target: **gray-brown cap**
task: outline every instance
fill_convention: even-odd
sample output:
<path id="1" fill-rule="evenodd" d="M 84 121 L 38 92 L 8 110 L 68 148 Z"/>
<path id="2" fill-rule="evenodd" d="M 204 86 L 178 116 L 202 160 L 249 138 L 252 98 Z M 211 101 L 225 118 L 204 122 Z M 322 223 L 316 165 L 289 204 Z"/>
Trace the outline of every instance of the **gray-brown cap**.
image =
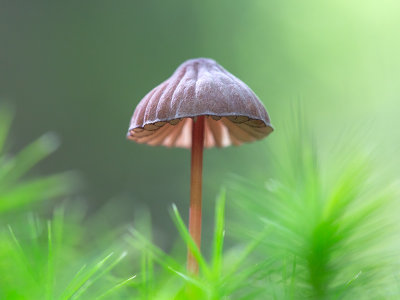
<path id="1" fill-rule="evenodd" d="M 128 138 L 137 142 L 152 145 L 163 145 L 169 147 L 176 147 L 191 148 L 191 131 L 193 118 L 205 115 L 204 147 L 222 147 L 232 145 L 239 145 L 245 142 L 249 142 L 264 138 L 273 131 L 268 114 L 261 102 L 252 90 L 244 83 L 226 70 L 212 59 L 199 58 L 189 60 L 180 65 L 171 77 L 149 92 L 141 101 L 136 108 L 130 123 Z"/>

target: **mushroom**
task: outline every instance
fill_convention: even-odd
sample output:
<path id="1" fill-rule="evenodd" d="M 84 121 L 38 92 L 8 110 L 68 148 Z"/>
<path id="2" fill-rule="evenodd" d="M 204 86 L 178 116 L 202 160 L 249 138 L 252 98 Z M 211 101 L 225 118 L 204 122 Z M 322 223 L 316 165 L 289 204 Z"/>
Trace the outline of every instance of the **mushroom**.
<path id="1" fill-rule="evenodd" d="M 225 147 L 232 144 L 236 145 L 261 139 L 268 135 L 273 131 L 268 114 L 261 102 L 252 90 L 244 83 L 226 70 L 214 60 L 205 58 L 189 59 L 179 66 L 171 77 L 149 92 L 141 101 L 136 108 L 131 120 L 127 138 L 138 143 L 143 143 L 154 146 L 159 145 L 174 147 L 191 148 L 191 178 L 189 224 L 189 232 L 199 249 L 201 242 L 202 171 L 203 148 L 218 147 Z M 198 265 L 189 249 L 188 252 L 187 270 L 193 274 L 198 274 Z"/>

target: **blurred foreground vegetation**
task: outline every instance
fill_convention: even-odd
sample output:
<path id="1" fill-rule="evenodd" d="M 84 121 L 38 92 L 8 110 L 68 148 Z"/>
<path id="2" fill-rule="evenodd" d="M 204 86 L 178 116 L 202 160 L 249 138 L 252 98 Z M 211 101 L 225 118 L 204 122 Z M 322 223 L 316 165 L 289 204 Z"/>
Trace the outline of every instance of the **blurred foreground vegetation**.
<path id="1" fill-rule="evenodd" d="M 375 165 L 373 153 L 364 151 L 353 141 L 344 142 L 352 147 L 338 148 L 339 155 L 332 154 L 321 160 L 307 126 L 301 124 L 302 119 L 293 122 L 290 133 L 265 154 L 275 158 L 273 168 L 265 172 L 264 181 L 260 183 L 235 175 L 226 179 L 226 185 L 215 202 L 215 212 L 213 238 L 203 242 L 203 256 L 195 247 L 188 234 L 185 224 L 175 204 L 170 210 L 172 218 L 181 237 L 167 253 L 158 246 L 157 240 L 153 240 L 150 214 L 145 209 L 137 210 L 135 221 L 112 228 L 99 227 L 102 218 L 94 213 L 87 216 L 84 207 L 69 203 L 68 199 L 79 194 L 79 176 L 71 172 L 46 176 L 34 175 L 30 169 L 57 149 L 58 141 L 52 133 L 44 135 L 14 155 L 8 155 L 6 139 L 12 119 L 11 110 L 2 105 L 0 112 L 0 272 L 0 299 L 235 299 L 396 299 L 400 298 L 399 277 L 399 226 L 397 220 L 399 205 L 399 186 L 382 169 Z M 191 277 L 185 271 L 186 243 L 196 252 L 200 267 L 200 277 Z"/>

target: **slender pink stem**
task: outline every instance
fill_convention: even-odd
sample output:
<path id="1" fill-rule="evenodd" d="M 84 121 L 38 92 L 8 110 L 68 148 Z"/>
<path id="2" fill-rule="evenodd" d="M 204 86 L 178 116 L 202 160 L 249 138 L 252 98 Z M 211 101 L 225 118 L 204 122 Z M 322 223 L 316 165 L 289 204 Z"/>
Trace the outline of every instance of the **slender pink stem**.
<path id="1" fill-rule="evenodd" d="M 196 118 L 198 120 L 193 120 L 192 135 L 191 165 L 191 183 L 190 200 L 189 223 L 189 232 L 199 249 L 201 245 L 201 222 L 202 190 L 202 169 L 203 159 L 204 137 L 204 125 L 205 117 L 201 116 Z M 187 267 L 188 271 L 193 274 L 198 274 L 198 264 L 190 250 L 188 250 Z"/>

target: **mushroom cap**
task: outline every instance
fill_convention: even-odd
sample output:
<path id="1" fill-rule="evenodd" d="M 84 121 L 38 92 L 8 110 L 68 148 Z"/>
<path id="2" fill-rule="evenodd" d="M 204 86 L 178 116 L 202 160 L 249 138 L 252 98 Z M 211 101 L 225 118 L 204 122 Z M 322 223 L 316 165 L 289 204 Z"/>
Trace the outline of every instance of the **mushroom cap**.
<path id="1" fill-rule="evenodd" d="M 127 137 L 139 143 L 145 143 L 151 145 L 161 145 L 169 147 L 176 147 L 191 148 L 191 131 L 193 119 L 199 116 L 205 116 L 204 146 L 208 148 L 216 146 L 223 147 L 231 145 L 239 145 L 245 142 L 249 142 L 264 138 L 273 131 L 268 114 L 262 103 L 251 89 L 244 83 L 226 70 L 214 60 L 205 58 L 189 59 L 179 66 L 171 77 L 149 92 L 140 102 L 136 108 L 132 117 Z"/>

